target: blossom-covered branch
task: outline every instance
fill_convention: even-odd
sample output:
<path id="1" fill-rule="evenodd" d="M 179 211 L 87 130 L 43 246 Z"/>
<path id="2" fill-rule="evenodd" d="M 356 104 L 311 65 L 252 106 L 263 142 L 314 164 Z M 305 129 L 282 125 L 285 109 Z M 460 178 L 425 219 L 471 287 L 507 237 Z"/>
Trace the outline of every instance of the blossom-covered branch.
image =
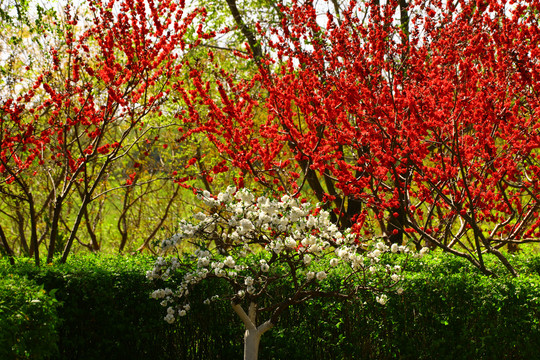
<path id="1" fill-rule="evenodd" d="M 245 188 L 236 191 L 234 187 L 230 187 L 215 197 L 205 190 L 198 195 L 208 208 L 208 212 L 195 214 L 192 221 L 185 220 L 180 223 L 178 234 L 162 242 L 163 252 L 177 254 L 158 258 L 154 268 L 146 274 L 148 278 L 166 280 L 179 271 L 184 276 L 176 289 L 165 288 L 157 290 L 152 294 L 167 310 L 166 321 L 172 322 L 178 317 L 184 316 L 191 308 L 189 296 L 191 288 L 206 279 L 217 278 L 228 283 L 228 293 L 210 294 L 207 303 L 217 299 L 228 299 L 246 326 L 246 331 L 256 333 L 259 338 L 263 331 L 246 321 L 246 315 L 238 307 L 244 304 L 269 313 L 265 329 L 276 324 L 282 312 L 291 306 L 315 298 L 326 297 L 344 300 L 354 300 L 361 289 L 378 293 L 377 301 L 383 305 L 389 299 L 382 292 L 389 291 L 399 283 L 403 269 L 400 265 L 392 265 L 386 253 L 411 253 L 406 246 L 395 244 L 389 246 L 382 242 L 369 244 L 348 229 L 342 232 L 332 223 L 328 212 L 287 195 L 277 198 L 270 196 L 258 196 Z M 329 277 L 341 278 L 338 285 L 328 288 L 325 283 Z M 427 249 L 413 255 L 421 256 Z M 192 253 L 184 254 L 192 248 Z"/>

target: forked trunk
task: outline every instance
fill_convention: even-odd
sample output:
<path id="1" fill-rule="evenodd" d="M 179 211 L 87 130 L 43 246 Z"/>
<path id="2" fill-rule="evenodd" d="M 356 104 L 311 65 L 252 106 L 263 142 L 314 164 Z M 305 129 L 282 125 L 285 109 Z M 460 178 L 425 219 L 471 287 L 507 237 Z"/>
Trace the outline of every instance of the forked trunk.
<path id="1" fill-rule="evenodd" d="M 242 320 L 246 329 L 244 337 L 244 360 L 258 360 L 258 352 L 261 335 L 275 325 L 269 320 L 257 327 L 256 323 L 257 311 L 257 306 L 255 303 L 251 303 L 248 311 L 249 315 L 247 314 L 239 304 L 232 303 L 232 307 Z"/>

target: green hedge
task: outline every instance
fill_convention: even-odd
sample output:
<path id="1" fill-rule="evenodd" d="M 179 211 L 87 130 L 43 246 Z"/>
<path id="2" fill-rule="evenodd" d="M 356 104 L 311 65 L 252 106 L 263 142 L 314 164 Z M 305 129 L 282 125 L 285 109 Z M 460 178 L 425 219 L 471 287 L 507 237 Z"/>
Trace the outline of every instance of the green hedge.
<path id="1" fill-rule="evenodd" d="M 385 306 L 378 305 L 370 294 L 365 294 L 361 304 L 349 305 L 314 302 L 302 309 L 305 319 L 299 327 L 287 327 L 283 332 L 283 337 L 292 337 L 301 332 L 314 349 L 312 359 L 526 359 L 539 359 L 540 337 L 540 277 L 537 271 L 538 257 L 524 254 L 512 260 L 523 274 L 517 278 L 506 277 L 492 278 L 482 275 L 466 261 L 454 257 L 442 256 L 428 256 L 409 265 L 410 271 L 402 285 L 406 289 L 402 295 L 393 294 Z M 503 268 L 497 268 L 498 274 L 507 274 Z M 490 266 L 498 267 L 494 261 Z"/>
<path id="2" fill-rule="evenodd" d="M 411 271 L 403 283 L 405 291 L 402 295 L 392 294 L 386 306 L 378 305 L 370 293 L 354 304 L 318 300 L 290 309 L 275 328 L 264 334 L 261 342 L 260 359 L 536 359 L 540 345 L 540 328 L 539 324 L 540 294 L 539 258 L 534 255 L 522 255 L 513 259 L 522 274 L 518 279 L 502 276 L 496 279 L 483 276 L 466 262 L 453 257 L 430 256 L 410 264 Z M 221 282 L 206 283 L 192 293 L 192 311 L 179 322 L 169 325 L 163 321 L 164 309 L 148 295 L 156 286 L 146 281 L 143 273 L 152 267 L 153 260 L 147 257 L 76 256 L 65 265 L 43 266 L 38 268 L 21 261 L 13 268 L 6 261 L 0 262 L 0 274 L 4 280 L 10 276 L 27 276 L 47 290 L 58 289 L 55 296 L 63 305 L 56 310 L 62 322 L 58 329 L 58 359 L 242 359 L 242 325 L 227 303 L 217 303 L 210 306 L 202 305 L 202 301 L 219 286 L 224 286 Z M 499 274 L 505 274 L 504 269 L 498 269 Z"/>
<path id="3" fill-rule="evenodd" d="M 59 338 L 58 343 L 59 359 L 87 360 L 96 359 L 196 359 L 200 358 L 217 359 L 234 359 L 242 351 L 235 345 L 242 339 L 241 328 L 224 304 L 218 311 L 221 316 L 210 316 L 210 323 L 202 305 L 190 320 L 172 326 L 163 321 L 164 309 L 150 295 L 156 285 L 146 281 L 145 272 L 153 266 L 154 259 L 147 257 L 99 256 L 72 256 L 67 264 L 36 267 L 29 261 L 19 260 L 15 267 L 10 267 L 6 260 L 0 263 L 0 275 L 2 279 L 9 274 L 23 274 L 49 290 L 56 289 L 56 298 L 62 302 L 62 307 L 58 309 L 58 315 L 62 320 L 62 325 L 58 330 Z M 232 339 L 223 338 L 223 334 L 236 334 Z M 201 293 L 200 304 L 204 300 Z"/>
<path id="4" fill-rule="evenodd" d="M 0 280 L 0 359 L 46 359 L 57 355 L 57 346 L 58 336 L 57 329 L 59 321 L 56 310 L 59 305 L 52 292 L 48 294 L 43 290 L 43 286 L 39 286 L 35 283 L 23 277 L 9 273 Z"/>

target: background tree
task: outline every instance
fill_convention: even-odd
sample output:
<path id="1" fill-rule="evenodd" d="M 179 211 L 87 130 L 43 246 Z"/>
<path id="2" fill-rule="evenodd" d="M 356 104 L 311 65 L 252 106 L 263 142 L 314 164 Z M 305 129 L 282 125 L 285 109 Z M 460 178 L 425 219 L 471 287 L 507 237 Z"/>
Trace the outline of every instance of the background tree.
<path id="1" fill-rule="evenodd" d="M 233 35 L 233 30 L 224 32 L 219 36 L 200 39 L 200 30 L 194 22 L 184 33 L 185 42 L 205 45 L 173 50 L 185 66 L 175 68 L 175 74 L 169 73 L 168 82 L 161 84 L 167 93 L 155 107 L 158 111 L 150 112 L 141 123 L 145 129 L 134 128 L 127 136 L 125 141 L 133 145 L 106 170 L 97 185 L 92 201 L 82 208 L 82 219 L 73 241 L 76 247 L 96 251 L 113 246 L 122 252 L 148 249 L 152 251 L 155 236 L 172 236 L 178 216 L 191 209 L 192 191 L 182 192 L 174 183 L 180 183 L 183 187 L 194 185 L 213 191 L 213 187 L 224 188 L 231 178 L 224 176 L 216 185 L 212 172 L 219 168 L 222 173 L 228 171 L 227 167 L 219 164 L 223 161 L 204 136 L 191 135 L 189 126 L 171 126 L 175 115 L 184 108 L 178 101 L 170 101 L 178 96 L 171 84 L 190 89 L 185 80 L 192 69 L 204 69 L 208 68 L 207 48 L 215 50 L 214 60 L 224 67 L 235 71 L 240 77 L 256 70 L 250 60 L 229 62 L 233 51 L 241 51 L 241 40 Z M 25 95 L 32 89 L 35 102 L 42 96 L 43 88 L 31 89 L 37 77 L 47 73 L 50 80 L 57 72 L 68 73 L 74 58 L 61 57 L 66 48 L 67 28 L 71 28 L 73 40 L 88 29 L 95 11 L 89 8 L 91 3 L 84 2 L 66 10 L 60 8 L 59 15 L 52 9 L 44 9 L 35 4 L 20 2 L 4 3 L 2 15 L 7 19 L 4 25 L 5 52 L 10 56 L 3 63 L 5 100 Z M 26 171 L 34 175 L 28 183 L 32 188 L 32 202 L 36 204 L 33 217 L 26 201 L 13 196 L 18 190 L 13 187 L 4 189 L 0 210 L 4 226 L 3 247 L 8 252 L 35 255 L 31 239 L 37 239 L 37 248 L 46 246 L 49 254 L 64 251 L 85 192 L 84 186 L 78 182 L 64 194 L 63 201 L 55 202 L 56 190 L 61 180 L 51 181 L 49 174 L 42 171 L 44 164 L 33 162 Z M 210 17 L 203 23 L 204 31 L 212 32 L 228 21 L 226 13 L 217 13 L 213 4 L 209 4 Z M 97 93 L 106 88 L 87 75 L 78 83 L 94 86 Z M 84 40 L 89 52 L 95 55 L 100 44 L 92 37 Z M 97 174 L 102 163 L 89 161 L 85 165 L 90 173 Z M 58 224 L 53 248 L 48 245 L 54 223 Z M 52 71 L 53 61 L 51 46 L 57 53 L 57 71 Z M 218 70 L 208 73 L 208 79 L 221 78 Z M 111 126 L 115 129 L 109 139 L 114 143 L 120 127 Z M 78 18 L 77 26 L 67 24 L 75 13 Z M 47 83 L 56 91 L 61 79 Z M 149 130 L 140 141 L 133 141 L 144 130 Z M 115 60 L 120 63 L 125 61 L 121 50 Z M 85 58 L 86 62 L 93 68 L 97 60 Z M 57 212 L 55 220 L 55 203 L 63 209 Z M 195 168 L 186 168 L 187 162 L 195 164 Z M 120 10 L 113 7 L 112 14 L 118 15 Z M 142 216 L 143 212 L 152 212 L 152 216 Z M 146 23 L 152 31 L 153 23 Z M 22 9 L 21 16 L 15 9 Z M 206 166 L 211 162 L 219 165 Z M 11 126 L 8 120 L 4 127 Z M 118 39 L 126 34 L 119 34 Z"/>
<path id="2" fill-rule="evenodd" d="M 538 186 L 533 179 L 537 177 L 539 139 L 537 118 L 538 22 L 535 2 L 522 6 L 508 6 L 494 1 L 445 3 L 417 1 L 408 4 L 391 1 L 383 5 L 375 1 L 362 4 L 350 1 L 338 19 L 329 12 L 323 22 L 311 2 L 297 2 L 281 7 L 282 24 L 261 36 L 273 53 L 264 59 L 257 76 L 236 82 L 232 77 L 217 83 L 221 98 L 217 101 L 207 93 L 209 84 L 198 71 L 191 74 L 199 93 L 186 96 L 187 102 L 207 104 L 208 111 L 200 113 L 193 104 L 185 121 L 196 124 L 228 159 L 231 165 L 252 176 L 263 186 L 296 195 L 308 189 L 335 214 L 334 220 L 343 228 L 352 227 L 361 234 L 386 237 L 389 242 L 412 241 L 420 247 L 426 244 L 468 259 L 486 274 L 492 274 L 484 265 L 484 253 L 494 253 L 514 275 L 515 270 L 499 250 L 504 245 L 538 241 Z M 267 118 L 262 122 L 254 121 L 261 114 Z"/>
<path id="3" fill-rule="evenodd" d="M 13 203 L 5 212 L 26 206 L 28 215 L 21 226 L 29 228 L 31 235 L 29 252 L 34 254 L 36 263 L 39 264 L 39 243 L 47 236 L 47 261 L 52 261 L 61 235 L 62 223 L 67 228 L 61 262 L 65 261 L 75 240 L 80 225 L 87 215 L 88 205 L 99 195 L 98 191 L 115 164 L 128 155 L 135 145 L 149 137 L 155 138 L 157 131 L 174 126 L 174 115 L 165 124 L 159 110 L 169 95 L 168 89 L 171 79 L 178 78 L 184 62 L 183 54 L 196 45 L 202 32 L 201 27 L 193 43 L 185 43 L 184 38 L 198 15 L 204 16 L 204 11 L 197 9 L 186 15 L 182 4 L 168 2 L 157 5 L 151 2 L 111 2 L 107 4 L 91 0 L 87 13 L 79 14 L 68 5 L 65 9 L 63 22 L 58 25 L 56 42 L 50 41 L 50 56 L 44 72 L 38 76 L 29 90 L 16 99 L 8 99 L 2 103 L 0 134 L 1 145 L 0 168 L 3 177 L 2 192 Z M 38 174 L 48 185 L 49 191 L 42 200 L 33 192 Z M 123 183 L 116 183 L 117 188 L 132 185 L 135 172 L 126 175 Z M 38 240 L 39 217 L 45 218 L 46 228 Z M 67 204 L 73 204 L 73 213 L 66 215 Z M 7 216 L 15 217 L 11 212 Z"/>

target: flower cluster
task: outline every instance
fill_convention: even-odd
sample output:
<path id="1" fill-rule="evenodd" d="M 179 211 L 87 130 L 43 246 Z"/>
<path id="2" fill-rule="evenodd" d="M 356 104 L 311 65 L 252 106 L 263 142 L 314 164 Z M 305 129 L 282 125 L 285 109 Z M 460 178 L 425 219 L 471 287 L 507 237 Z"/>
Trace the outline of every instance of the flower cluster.
<path id="1" fill-rule="evenodd" d="M 224 278 L 233 287 L 228 297 L 239 303 L 246 298 L 253 300 L 265 295 L 272 281 L 285 278 L 294 283 L 294 291 L 307 291 L 318 287 L 335 268 L 345 268 L 349 273 L 389 278 L 393 285 L 401 279 L 402 267 L 385 264 L 381 260 L 384 253 L 409 253 L 409 248 L 395 244 L 389 246 L 381 242 L 368 246 L 348 230 L 342 232 L 330 220 L 329 213 L 286 195 L 278 199 L 262 196 L 257 198 L 251 191 L 244 189 L 236 191 L 231 187 L 215 197 L 207 192 L 199 193 L 200 198 L 212 211 L 208 214 L 200 212 L 193 216 L 193 221 L 181 221 L 179 234 L 162 242 L 162 249 L 166 252 L 174 248 L 178 249 L 187 244 L 195 244 L 196 249 L 190 256 L 193 265 L 184 275 L 180 284 L 176 290 L 164 289 L 156 290 L 151 296 L 160 300 L 163 306 L 168 307 L 166 321 L 173 322 L 176 315 L 183 316 L 189 309 L 188 298 L 189 288 L 208 278 Z M 146 272 L 149 279 L 166 279 L 181 266 L 177 257 L 167 259 L 159 257 L 153 270 Z M 382 296 L 377 300 L 382 304 L 386 302 L 386 297 Z M 170 306 L 175 303 L 183 303 L 175 309 Z M 209 303 L 217 298 L 213 297 L 204 302 Z M 420 257 L 423 253 L 414 254 Z"/>

